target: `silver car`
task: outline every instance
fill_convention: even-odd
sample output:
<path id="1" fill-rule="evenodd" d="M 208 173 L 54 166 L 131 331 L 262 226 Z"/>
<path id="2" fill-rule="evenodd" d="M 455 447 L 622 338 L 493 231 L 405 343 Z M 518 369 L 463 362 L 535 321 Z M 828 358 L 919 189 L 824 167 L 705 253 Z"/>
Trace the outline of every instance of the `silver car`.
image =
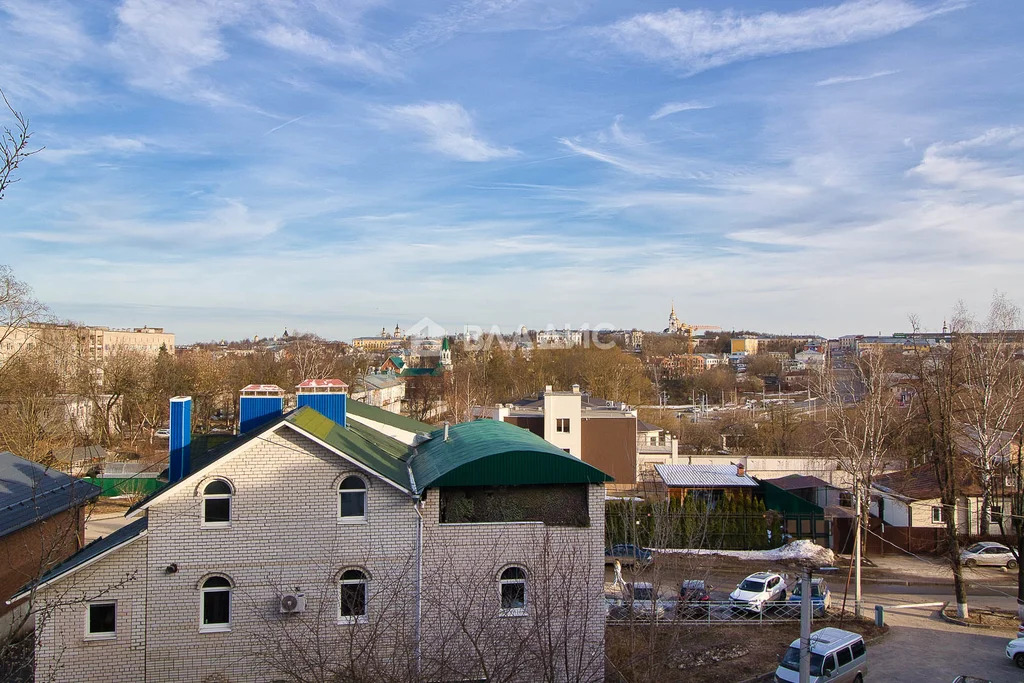
<path id="1" fill-rule="evenodd" d="M 993 542 L 979 542 L 961 551 L 960 557 L 962 564 L 968 567 L 988 565 L 989 566 L 1007 567 L 1009 570 L 1017 567 L 1018 561 L 1009 548 L 1001 544 Z"/>

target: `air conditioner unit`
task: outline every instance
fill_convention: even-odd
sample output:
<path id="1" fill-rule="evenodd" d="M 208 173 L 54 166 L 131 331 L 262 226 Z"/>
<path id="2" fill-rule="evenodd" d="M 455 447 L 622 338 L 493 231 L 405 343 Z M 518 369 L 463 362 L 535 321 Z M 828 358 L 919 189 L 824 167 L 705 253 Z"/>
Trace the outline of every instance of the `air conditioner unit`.
<path id="1" fill-rule="evenodd" d="M 306 608 L 306 600 L 303 593 L 290 593 L 281 595 L 279 603 L 279 611 L 283 614 L 304 612 Z"/>

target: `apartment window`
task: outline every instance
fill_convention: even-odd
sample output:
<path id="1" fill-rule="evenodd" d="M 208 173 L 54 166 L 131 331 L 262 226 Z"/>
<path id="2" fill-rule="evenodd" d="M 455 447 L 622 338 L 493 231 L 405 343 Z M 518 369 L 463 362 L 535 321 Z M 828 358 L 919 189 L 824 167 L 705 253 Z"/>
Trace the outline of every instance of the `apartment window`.
<path id="1" fill-rule="evenodd" d="M 839 505 L 845 507 L 853 507 L 854 503 L 853 498 L 853 493 L 846 491 L 840 491 L 839 496 Z"/>
<path id="2" fill-rule="evenodd" d="M 556 418 L 556 431 L 560 433 L 570 433 L 570 422 L 569 418 Z"/>
<path id="3" fill-rule="evenodd" d="M 361 478 L 355 475 L 344 478 L 339 487 L 338 517 L 339 521 L 350 522 L 366 521 L 366 497 L 367 489 L 365 481 Z"/>
<path id="4" fill-rule="evenodd" d="M 932 523 L 938 524 L 944 522 L 943 508 L 940 506 L 932 506 L 931 511 L 931 515 Z"/>
<path id="5" fill-rule="evenodd" d="M 85 637 L 89 640 L 95 640 L 112 639 L 116 637 L 116 602 L 98 602 L 89 604 L 87 608 Z"/>
<path id="6" fill-rule="evenodd" d="M 993 505 L 991 508 L 991 524 L 1002 524 L 1002 506 Z"/>
<path id="7" fill-rule="evenodd" d="M 501 616 L 521 616 L 526 614 L 526 573 L 521 567 L 513 566 L 505 569 L 500 575 L 499 586 L 501 605 Z"/>
<path id="8" fill-rule="evenodd" d="M 349 569 L 342 573 L 339 580 L 339 609 L 338 622 L 344 624 L 366 622 L 367 594 L 368 583 L 366 574 L 362 571 L 357 569 Z"/>
<path id="9" fill-rule="evenodd" d="M 205 632 L 230 631 L 231 597 L 232 585 L 229 579 L 221 576 L 214 576 L 209 578 L 202 584 L 201 595 L 201 622 L 200 631 Z"/>
<path id="10" fill-rule="evenodd" d="M 231 522 L 231 501 L 233 492 L 230 484 L 226 480 L 216 479 L 205 486 L 203 493 L 203 526 L 208 528 L 229 527 Z"/>

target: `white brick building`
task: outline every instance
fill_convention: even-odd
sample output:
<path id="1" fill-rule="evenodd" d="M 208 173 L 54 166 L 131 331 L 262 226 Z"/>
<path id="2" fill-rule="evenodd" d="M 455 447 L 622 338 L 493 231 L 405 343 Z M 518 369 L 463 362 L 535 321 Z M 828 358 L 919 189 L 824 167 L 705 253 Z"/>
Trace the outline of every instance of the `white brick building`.
<path id="1" fill-rule="evenodd" d="M 276 681 L 295 673 L 308 680 L 463 680 L 486 677 L 505 680 L 602 680 L 604 628 L 603 584 L 604 474 L 517 426 L 486 420 L 440 430 L 360 404 L 340 426 L 307 406 L 283 415 L 213 451 L 193 456 L 189 474 L 155 493 L 128 512 L 138 520 L 87 547 L 48 574 L 34 587 L 39 608 L 36 680 L 79 681 Z"/>

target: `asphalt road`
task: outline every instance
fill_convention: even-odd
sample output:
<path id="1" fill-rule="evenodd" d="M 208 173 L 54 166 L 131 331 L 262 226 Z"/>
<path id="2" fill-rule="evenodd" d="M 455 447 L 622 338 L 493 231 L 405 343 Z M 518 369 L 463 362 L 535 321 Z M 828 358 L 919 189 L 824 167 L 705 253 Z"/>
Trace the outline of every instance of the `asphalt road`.
<path id="1" fill-rule="evenodd" d="M 1002 631 L 955 626 L 940 619 L 938 607 L 886 610 L 885 621 L 891 628 L 890 633 L 879 642 L 869 647 L 869 662 L 870 680 L 928 683 L 949 682 L 959 675 L 966 674 L 999 683 L 1016 683 L 1024 681 L 1024 669 L 1017 668 L 1005 655 L 1005 645 L 1015 634 L 1013 629 Z M 950 600 L 950 592 L 934 587 L 902 587 L 899 591 L 883 585 L 864 594 L 864 605 L 873 613 L 875 603 L 885 606 Z M 1015 610 L 1016 600 L 1002 595 L 978 596 L 968 602 L 977 607 L 996 607 Z"/>

